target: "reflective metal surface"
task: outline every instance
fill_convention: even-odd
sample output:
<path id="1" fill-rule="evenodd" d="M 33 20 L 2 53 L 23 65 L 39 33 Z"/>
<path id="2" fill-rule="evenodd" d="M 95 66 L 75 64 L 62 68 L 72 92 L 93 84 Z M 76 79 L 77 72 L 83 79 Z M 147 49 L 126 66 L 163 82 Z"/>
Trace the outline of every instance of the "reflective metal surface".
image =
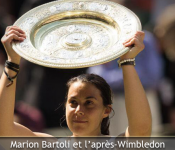
<path id="1" fill-rule="evenodd" d="M 13 43 L 13 47 L 16 52 L 21 56 L 26 59 L 34 63 L 48 67 L 59 68 L 78 68 L 87 67 L 107 62 L 117 58 L 125 53 L 130 49 L 124 47 L 122 43 L 127 39 L 131 37 L 137 30 L 141 30 L 141 25 L 139 20 L 135 14 L 126 8 L 118 4 L 112 2 L 99 0 L 66 0 L 62 1 L 56 1 L 45 4 L 35 8 L 25 14 L 14 23 L 26 32 L 27 38 L 21 43 Z"/>

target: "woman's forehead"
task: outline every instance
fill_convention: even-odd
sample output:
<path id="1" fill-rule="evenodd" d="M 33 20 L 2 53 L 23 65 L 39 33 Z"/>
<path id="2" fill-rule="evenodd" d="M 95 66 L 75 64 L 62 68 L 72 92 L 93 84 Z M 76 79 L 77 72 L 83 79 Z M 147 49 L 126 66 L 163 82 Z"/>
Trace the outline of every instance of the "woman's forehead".
<path id="1" fill-rule="evenodd" d="M 71 87 L 76 88 L 85 88 L 92 87 L 96 88 L 93 84 L 88 82 L 76 81 L 77 82 L 73 82 L 70 86 L 71 89 Z"/>
<path id="2" fill-rule="evenodd" d="M 68 96 L 75 96 L 81 94 L 91 96 L 99 95 L 100 97 L 100 93 L 99 89 L 96 88 L 95 85 L 94 85 L 90 83 L 78 81 L 73 83 L 72 83 L 70 87 L 68 92 Z"/>

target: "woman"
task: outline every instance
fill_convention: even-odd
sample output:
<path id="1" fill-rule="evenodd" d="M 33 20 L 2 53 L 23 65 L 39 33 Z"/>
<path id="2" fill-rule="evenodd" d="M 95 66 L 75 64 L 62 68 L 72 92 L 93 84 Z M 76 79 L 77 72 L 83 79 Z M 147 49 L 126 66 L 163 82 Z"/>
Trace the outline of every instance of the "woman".
<path id="1" fill-rule="evenodd" d="M 72 79 L 68 83 L 68 88 L 67 99 L 65 103 L 66 113 L 66 120 L 69 128 L 72 132 L 74 137 L 81 136 L 97 136 L 108 135 L 109 119 L 109 115 L 111 111 L 112 107 L 111 93 L 110 88 L 104 79 L 96 75 L 81 75 Z M 144 90 L 137 74 L 134 67 L 134 59 L 138 54 L 138 53 L 144 49 L 143 41 L 144 37 L 144 32 L 138 31 L 134 36 L 123 43 L 127 47 L 134 45 L 130 51 L 124 55 L 120 57 L 120 64 L 123 71 L 124 82 L 125 96 L 125 100 L 129 126 L 126 130 L 124 134 L 126 136 L 151 136 L 151 115 L 149 106 Z M 24 40 L 26 36 L 24 32 L 19 28 L 15 26 L 7 27 L 5 35 L 1 39 L 7 54 L 8 58 L 8 62 L 6 62 L 6 66 L 1 78 L 0 87 L 0 136 L 51 136 L 47 134 L 33 132 L 27 128 L 17 123 L 13 122 L 14 108 L 15 99 L 16 81 L 16 75 L 19 70 L 18 66 L 20 63 L 20 56 L 16 54 L 11 45 L 12 41 L 16 40 L 20 42 Z"/>

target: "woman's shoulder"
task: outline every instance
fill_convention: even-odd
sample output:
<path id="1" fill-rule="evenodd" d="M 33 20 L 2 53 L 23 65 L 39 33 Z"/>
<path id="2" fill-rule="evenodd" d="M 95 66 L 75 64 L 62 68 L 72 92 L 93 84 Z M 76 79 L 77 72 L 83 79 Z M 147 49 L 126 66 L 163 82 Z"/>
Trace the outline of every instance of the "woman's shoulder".
<path id="1" fill-rule="evenodd" d="M 51 135 L 46 133 L 34 132 L 34 134 L 38 137 L 55 137 Z"/>

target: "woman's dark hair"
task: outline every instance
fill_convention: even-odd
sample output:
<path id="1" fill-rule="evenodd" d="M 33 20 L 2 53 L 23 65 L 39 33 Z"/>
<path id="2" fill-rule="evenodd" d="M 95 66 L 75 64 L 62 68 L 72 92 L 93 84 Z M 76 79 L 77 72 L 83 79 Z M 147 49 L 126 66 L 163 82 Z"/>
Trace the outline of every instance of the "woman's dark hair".
<path id="1" fill-rule="evenodd" d="M 67 100 L 68 91 L 72 83 L 79 81 L 93 84 L 96 88 L 100 90 L 102 99 L 103 99 L 103 105 L 106 106 L 111 105 L 112 103 L 112 92 L 110 87 L 106 81 L 101 77 L 95 74 L 83 74 L 81 75 L 80 75 L 76 77 L 70 79 L 67 83 L 67 91 L 66 98 Z M 101 133 L 105 135 L 109 135 L 109 124 L 110 126 L 109 116 L 107 117 L 102 120 L 101 127 Z"/>

